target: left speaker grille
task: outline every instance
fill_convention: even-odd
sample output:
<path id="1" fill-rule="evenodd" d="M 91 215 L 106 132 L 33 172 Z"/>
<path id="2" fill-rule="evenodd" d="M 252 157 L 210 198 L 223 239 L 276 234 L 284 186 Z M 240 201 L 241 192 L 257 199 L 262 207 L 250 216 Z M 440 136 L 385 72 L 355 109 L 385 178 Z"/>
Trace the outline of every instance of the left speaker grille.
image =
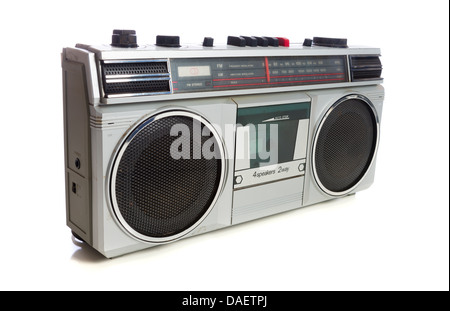
<path id="1" fill-rule="evenodd" d="M 186 116 L 171 116 L 165 118 L 144 122 L 137 131 L 133 132 L 131 141 L 127 144 L 118 162 L 115 180 L 111 180 L 116 191 L 112 194 L 115 198 L 118 209 L 127 226 L 141 235 L 150 238 L 164 238 L 173 236 L 187 230 L 199 221 L 208 211 L 218 193 L 222 168 L 221 159 L 207 159 L 203 157 L 196 159 L 173 159 L 170 150 L 175 139 L 182 139 L 183 146 L 191 146 L 193 154 L 201 154 L 201 149 L 204 142 L 211 139 L 218 143 L 215 136 L 202 136 L 201 141 L 196 141 L 189 137 L 176 137 L 170 135 L 171 128 L 175 125 L 181 125 L 186 128 L 192 133 L 194 120 Z"/>

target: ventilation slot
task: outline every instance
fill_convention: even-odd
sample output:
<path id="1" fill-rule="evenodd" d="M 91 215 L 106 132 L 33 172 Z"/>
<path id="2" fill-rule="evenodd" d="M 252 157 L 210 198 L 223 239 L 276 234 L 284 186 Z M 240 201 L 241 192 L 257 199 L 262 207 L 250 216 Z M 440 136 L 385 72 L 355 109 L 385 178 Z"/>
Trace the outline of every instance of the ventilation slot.
<path id="1" fill-rule="evenodd" d="M 170 92 L 169 79 L 153 80 L 155 79 L 137 79 L 135 80 L 125 81 L 117 80 L 119 81 L 110 82 L 105 84 L 105 93 L 109 95 L 124 94 L 144 94 L 153 93 Z"/>
<path id="2" fill-rule="evenodd" d="M 144 60 L 142 61 L 106 61 L 102 62 L 102 71 L 103 85 L 105 97 L 116 97 L 139 96 L 151 95 L 168 94 L 171 92 L 170 81 L 170 76 L 168 68 L 167 60 Z"/>
<path id="3" fill-rule="evenodd" d="M 104 72 L 107 78 L 113 76 L 137 75 L 138 76 L 150 76 L 160 74 L 167 74 L 168 72 L 167 62 L 139 62 L 137 63 L 105 63 L 103 66 Z"/>
<path id="4" fill-rule="evenodd" d="M 381 78 L 382 69 L 382 65 L 380 60 L 378 56 L 351 56 L 350 59 L 351 69 L 352 81 L 360 81 L 377 79 Z"/>

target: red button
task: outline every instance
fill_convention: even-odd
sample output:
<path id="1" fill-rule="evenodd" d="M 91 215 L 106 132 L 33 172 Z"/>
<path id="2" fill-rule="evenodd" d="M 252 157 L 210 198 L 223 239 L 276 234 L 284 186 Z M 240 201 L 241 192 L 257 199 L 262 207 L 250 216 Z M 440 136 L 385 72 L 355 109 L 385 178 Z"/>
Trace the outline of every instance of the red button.
<path id="1" fill-rule="evenodd" d="M 277 38 L 279 42 L 279 46 L 287 47 L 291 46 L 290 45 L 289 39 L 282 37 L 277 37 Z"/>

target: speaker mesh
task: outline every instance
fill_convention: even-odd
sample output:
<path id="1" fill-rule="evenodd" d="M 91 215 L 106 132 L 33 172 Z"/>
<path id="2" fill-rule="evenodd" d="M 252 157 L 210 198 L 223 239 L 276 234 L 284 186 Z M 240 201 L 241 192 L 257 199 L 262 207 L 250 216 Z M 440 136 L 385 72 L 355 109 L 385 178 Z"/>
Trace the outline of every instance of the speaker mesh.
<path id="1" fill-rule="evenodd" d="M 377 139 L 377 124 L 373 111 L 367 103 L 358 99 L 348 99 L 335 106 L 327 116 L 323 123 L 317 138 L 315 150 L 315 168 L 317 177 L 322 185 L 328 190 L 334 192 L 343 192 L 350 189 L 359 182 L 366 172 L 371 162 L 374 155 Z"/>
<path id="2" fill-rule="evenodd" d="M 115 182 L 115 194 L 118 207 L 123 218 L 131 228 L 145 236 L 159 238 L 172 236 L 184 231 L 193 225 L 207 212 L 217 193 L 221 177 L 221 161 L 218 157 L 206 160 L 202 155 L 200 159 L 173 159 L 170 150 L 172 143 L 177 139 L 181 139 L 184 145 L 190 146 L 191 150 L 190 155 L 200 154 L 203 143 L 210 138 L 217 142 L 215 136 L 202 136 L 201 144 L 193 139 L 193 119 L 185 116 L 170 116 L 150 122 L 140 129 L 128 145 L 121 158 L 118 167 Z M 190 136 L 170 136 L 170 129 L 176 124 L 186 126 L 189 130 Z M 201 128 L 205 127 L 202 123 Z"/>
<path id="3" fill-rule="evenodd" d="M 169 80 L 157 80 L 147 79 L 149 80 L 135 81 L 123 82 L 107 83 L 107 81 L 104 85 L 105 93 L 107 95 L 121 94 L 144 93 L 155 93 L 170 92 L 170 84 Z"/>

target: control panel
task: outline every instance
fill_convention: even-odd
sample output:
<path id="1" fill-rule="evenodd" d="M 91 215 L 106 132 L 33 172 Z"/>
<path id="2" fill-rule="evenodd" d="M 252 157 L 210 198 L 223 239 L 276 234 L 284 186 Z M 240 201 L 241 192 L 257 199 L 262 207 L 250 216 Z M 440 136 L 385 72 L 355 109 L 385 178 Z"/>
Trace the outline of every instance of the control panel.
<path id="1" fill-rule="evenodd" d="M 299 85 L 347 82 L 349 81 L 346 72 L 347 65 L 345 56 L 300 56 L 296 57 L 256 57 L 234 58 L 209 58 L 187 59 L 171 59 L 173 93 L 222 90 Z"/>
<path id="2" fill-rule="evenodd" d="M 186 94 L 186 96 L 195 96 L 191 93 L 223 91 L 235 91 L 240 94 L 248 94 L 256 92 L 270 92 L 277 87 L 301 87 L 311 85 L 325 85 L 323 87 L 341 87 L 350 83 L 377 83 L 381 78 L 382 68 L 378 49 L 359 47 L 348 47 L 347 39 L 316 37 L 306 39 L 301 43 L 294 43 L 287 37 L 257 36 L 227 36 L 225 45 L 216 44 L 214 37 L 204 37 L 201 43 L 194 45 L 183 45 L 179 36 L 158 35 L 153 44 L 139 44 L 135 30 L 114 30 L 111 44 L 97 46 L 77 45 L 77 47 L 95 53 L 101 75 L 101 96 L 106 103 L 120 102 L 120 98 L 143 96 Z"/>

